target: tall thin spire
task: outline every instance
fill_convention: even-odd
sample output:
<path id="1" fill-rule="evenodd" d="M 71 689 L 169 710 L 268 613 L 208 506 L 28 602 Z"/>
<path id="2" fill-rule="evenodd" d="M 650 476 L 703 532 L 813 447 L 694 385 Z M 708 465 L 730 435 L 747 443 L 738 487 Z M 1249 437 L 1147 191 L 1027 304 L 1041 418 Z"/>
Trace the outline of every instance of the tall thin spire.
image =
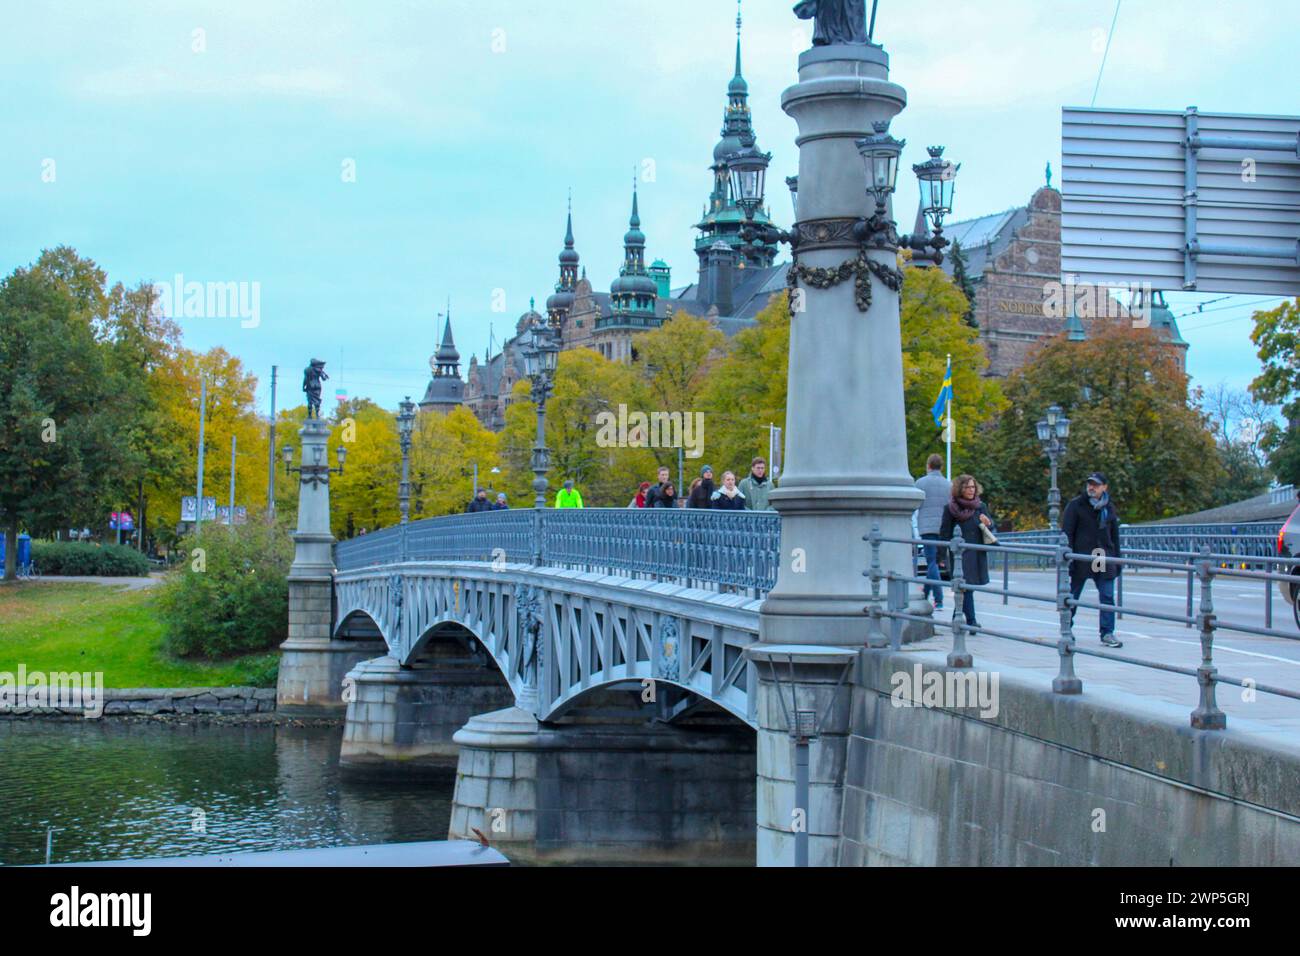
<path id="1" fill-rule="evenodd" d="M 741 7 L 741 0 L 737 0 L 737 7 L 736 30 L 737 34 L 736 51 L 735 76 L 739 77 L 742 75 L 741 62 L 741 30 L 742 26 Z"/>

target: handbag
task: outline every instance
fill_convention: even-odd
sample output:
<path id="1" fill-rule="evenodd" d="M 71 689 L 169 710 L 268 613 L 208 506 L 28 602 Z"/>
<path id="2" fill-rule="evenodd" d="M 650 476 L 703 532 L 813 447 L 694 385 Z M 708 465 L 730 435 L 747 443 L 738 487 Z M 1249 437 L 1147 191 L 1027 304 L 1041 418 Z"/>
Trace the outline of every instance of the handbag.
<path id="1" fill-rule="evenodd" d="M 994 545 L 998 544 L 998 539 L 989 526 L 986 525 L 981 522 L 980 527 L 983 540 L 986 545 Z"/>

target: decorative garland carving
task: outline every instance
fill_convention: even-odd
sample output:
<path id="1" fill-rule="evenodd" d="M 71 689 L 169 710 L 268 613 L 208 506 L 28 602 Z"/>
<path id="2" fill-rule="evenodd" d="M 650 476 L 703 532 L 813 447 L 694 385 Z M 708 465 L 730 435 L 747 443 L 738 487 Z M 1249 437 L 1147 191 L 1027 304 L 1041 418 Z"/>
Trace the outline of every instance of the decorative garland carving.
<path id="1" fill-rule="evenodd" d="M 861 249 L 857 256 L 846 260 L 836 267 L 828 268 L 805 266 L 796 259 L 787 272 L 787 293 L 793 311 L 793 298 L 800 281 L 813 288 L 829 289 L 853 276 L 855 283 L 855 304 L 860 312 L 867 313 L 872 303 L 870 275 L 874 275 L 891 291 L 897 292 L 901 290 L 903 281 L 902 271 L 890 265 L 868 258 L 865 249 Z"/>

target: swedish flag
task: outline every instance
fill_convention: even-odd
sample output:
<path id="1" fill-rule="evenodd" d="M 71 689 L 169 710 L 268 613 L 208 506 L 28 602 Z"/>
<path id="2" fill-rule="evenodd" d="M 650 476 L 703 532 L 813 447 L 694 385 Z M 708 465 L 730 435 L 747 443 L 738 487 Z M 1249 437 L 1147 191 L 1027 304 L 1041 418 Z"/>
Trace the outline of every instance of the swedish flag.
<path id="1" fill-rule="evenodd" d="M 932 408 L 932 414 L 936 427 L 943 427 L 947 405 L 953 398 L 951 358 L 949 355 L 941 390 Z"/>

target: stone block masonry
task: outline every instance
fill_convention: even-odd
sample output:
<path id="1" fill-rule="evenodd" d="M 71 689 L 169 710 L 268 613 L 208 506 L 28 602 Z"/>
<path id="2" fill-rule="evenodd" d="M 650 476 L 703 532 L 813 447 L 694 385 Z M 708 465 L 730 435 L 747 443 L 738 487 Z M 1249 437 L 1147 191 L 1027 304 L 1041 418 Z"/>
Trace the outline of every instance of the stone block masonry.
<path id="1" fill-rule="evenodd" d="M 103 694 L 103 716 L 191 716 L 196 715 L 231 716 L 271 715 L 276 712 L 276 690 L 245 687 L 211 687 L 207 688 L 176 688 L 104 689 Z M 29 707 L 21 705 L 9 710 L 0 709 L 0 718 L 60 717 L 89 719 L 83 707 L 75 700 L 58 707 Z"/>
<path id="2" fill-rule="evenodd" d="M 1196 731 L 1186 725 L 1186 713 L 1170 715 L 1153 703 L 1142 710 L 1128 701 L 1123 708 L 1099 698 L 1061 696 L 1009 668 L 1001 671 L 999 714 L 985 719 L 974 710 L 892 706 L 890 674 L 922 663 L 926 670 L 944 670 L 942 655 L 864 650 L 854 691 L 845 773 L 840 865 L 971 865 L 1227 866 L 1300 864 L 1300 746 L 1258 743 L 1233 732 Z"/>

